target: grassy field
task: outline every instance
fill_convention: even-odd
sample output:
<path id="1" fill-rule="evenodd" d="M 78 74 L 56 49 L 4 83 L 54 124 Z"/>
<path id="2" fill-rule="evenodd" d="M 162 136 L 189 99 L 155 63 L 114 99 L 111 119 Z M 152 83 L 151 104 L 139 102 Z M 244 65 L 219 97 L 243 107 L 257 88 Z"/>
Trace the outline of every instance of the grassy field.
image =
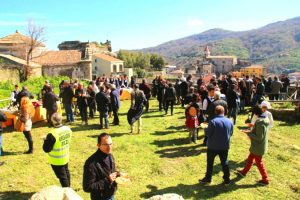
<path id="1" fill-rule="evenodd" d="M 213 183 L 207 187 L 198 183 L 198 179 L 204 177 L 206 166 L 206 149 L 199 144 L 189 144 L 187 138 L 188 133 L 183 126 L 184 122 L 183 109 L 176 106 L 173 116 L 165 116 L 163 112 L 158 112 L 157 103 L 153 99 L 150 112 L 143 115 L 143 128 L 141 134 L 129 134 L 130 128 L 126 120 L 126 113 L 129 107 L 129 101 L 123 101 L 120 112 L 121 126 L 113 127 L 106 131 L 111 134 L 114 142 L 114 154 L 118 169 L 129 174 L 133 181 L 131 186 L 119 186 L 116 196 L 117 200 L 128 200 L 145 199 L 157 194 L 172 193 L 180 194 L 186 199 L 300 199 L 300 125 L 291 125 L 280 122 L 275 122 L 275 127 L 271 129 L 268 154 L 264 158 L 265 164 L 270 177 L 270 185 L 265 187 L 256 185 L 256 181 L 261 178 L 255 165 L 244 179 L 238 177 L 234 172 L 237 168 L 242 167 L 247 156 L 250 142 L 246 136 L 237 128 L 244 125 L 246 115 L 240 115 L 232 139 L 229 157 L 230 163 L 232 184 L 226 187 L 222 185 L 222 172 L 219 158 L 215 160 Z M 19 200 L 27 199 L 35 192 L 46 186 L 60 185 L 47 161 L 46 155 L 42 150 L 42 141 L 41 137 L 50 131 L 43 122 L 34 125 L 32 132 L 35 150 L 33 155 L 22 154 L 27 148 L 27 143 L 22 133 L 18 132 L 5 132 L 4 137 L 4 149 L 7 153 L 2 157 L 0 157 L 1 161 L 5 161 L 5 165 L 0 167 L 0 199 Z M 80 119 L 72 126 L 73 136 L 71 143 L 71 156 L 69 166 L 71 174 L 71 186 L 85 199 L 89 199 L 89 195 L 82 190 L 82 178 L 84 161 L 96 150 L 97 135 L 103 131 L 97 130 L 98 122 L 98 116 L 94 119 L 89 121 L 89 126 L 80 126 Z M 203 133 L 201 129 L 199 137 L 203 138 Z"/>

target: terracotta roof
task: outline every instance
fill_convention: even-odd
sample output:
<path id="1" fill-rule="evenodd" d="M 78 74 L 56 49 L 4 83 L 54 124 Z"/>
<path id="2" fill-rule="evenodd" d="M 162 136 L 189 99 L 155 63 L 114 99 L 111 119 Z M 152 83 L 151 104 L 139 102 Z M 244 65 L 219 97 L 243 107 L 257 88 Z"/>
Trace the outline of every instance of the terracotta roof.
<path id="1" fill-rule="evenodd" d="M 115 61 L 121 61 L 122 63 L 122 60 L 116 58 L 105 54 L 94 54 L 95 57 L 108 61 L 112 62 Z"/>
<path id="2" fill-rule="evenodd" d="M 81 61 L 81 52 L 77 50 L 62 50 L 58 51 L 47 51 L 43 52 L 43 55 L 39 57 L 34 59 L 34 62 L 36 62 L 42 65 L 54 66 L 57 65 L 67 65 L 76 64 Z"/>
<path id="3" fill-rule="evenodd" d="M 20 58 L 15 57 L 11 55 L 4 54 L 0 54 L 0 57 L 2 57 L 13 61 L 20 64 L 25 65 L 27 64 L 26 60 L 24 60 Z M 33 62 L 30 61 L 29 64 L 31 67 L 41 67 L 41 65 L 37 63 Z"/>
<path id="4" fill-rule="evenodd" d="M 0 44 L 24 44 L 26 42 L 31 40 L 31 38 L 18 32 L 17 30 L 15 33 L 8 35 L 2 38 L 0 38 Z M 46 46 L 42 43 L 40 43 L 41 44 L 40 46 L 44 47 Z"/>

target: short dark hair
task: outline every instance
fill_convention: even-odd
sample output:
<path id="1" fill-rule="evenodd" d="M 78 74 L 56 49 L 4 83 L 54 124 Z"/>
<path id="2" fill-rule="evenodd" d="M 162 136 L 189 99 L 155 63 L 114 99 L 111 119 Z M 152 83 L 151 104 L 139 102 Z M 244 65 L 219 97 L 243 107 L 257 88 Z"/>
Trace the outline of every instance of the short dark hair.
<path id="1" fill-rule="evenodd" d="M 214 90 L 215 90 L 215 86 L 213 84 L 209 84 L 207 87 L 208 92 Z"/>
<path id="2" fill-rule="evenodd" d="M 101 143 L 102 138 L 110 138 L 111 136 L 107 133 L 101 133 L 98 137 L 98 144 L 102 144 Z"/>
<path id="3" fill-rule="evenodd" d="M 253 114 L 257 115 L 258 116 L 262 115 L 263 112 L 260 106 L 256 105 L 253 109 Z"/>
<path id="4" fill-rule="evenodd" d="M 100 86 L 100 91 L 104 91 L 105 90 L 105 86 L 103 85 Z"/>

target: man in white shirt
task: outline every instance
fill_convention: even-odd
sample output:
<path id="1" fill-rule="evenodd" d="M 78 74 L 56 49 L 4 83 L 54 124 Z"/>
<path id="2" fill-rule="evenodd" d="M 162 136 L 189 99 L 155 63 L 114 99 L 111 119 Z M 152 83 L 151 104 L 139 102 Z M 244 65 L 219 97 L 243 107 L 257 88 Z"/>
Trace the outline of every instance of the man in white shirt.
<path id="1" fill-rule="evenodd" d="M 10 98 L 11 100 L 13 105 L 15 106 L 17 103 L 16 101 L 18 93 L 20 92 L 19 89 L 19 87 L 17 83 L 15 86 L 15 90 L 11 92 Z"/>

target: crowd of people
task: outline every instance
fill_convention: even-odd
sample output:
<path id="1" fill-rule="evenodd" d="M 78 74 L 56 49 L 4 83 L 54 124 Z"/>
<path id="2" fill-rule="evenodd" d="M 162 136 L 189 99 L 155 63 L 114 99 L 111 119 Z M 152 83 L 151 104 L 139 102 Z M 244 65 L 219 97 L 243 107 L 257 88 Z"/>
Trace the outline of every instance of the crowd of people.
<path id="1" fill-rule="evenodd" d="M 51 130 L 44 139 L 43 149 L 48 155 L 49 163 L 63 187 L 70 187 L 71 181 L 68 167 L 69 157 L 69 145 L 71 141 L 72 131 L 67 125 L 75 121 L 74 115 L 80 115 L 82 125 L 88 125 L 90 119 L 95 117 L 96 111 L 99 111 L 99 129 L 110 129 L 109 116 L 113 118 L 113 126 L 120 126 L 120 121 L 118 113 L 121 105 L 120 100 L 121 87 L 132 87 L 131 104 L 127 114 L 127 121 L 131 128 L 130 133 L 134 133 L 134 125 L 137 121 L 137 133 L 141 133 L 141 117 L 144 111 L 149 113 L 149 102 L 152 96 L 158 100 L 158 112 L 164 111 L 166 116 L 169 111 L 172 116 L 175 106 L 184 108 L 185 124 L 189 132 L 188 141 L 197 143 L 198 135 L 201 125 L 204 129 L 204 135 L 203 146 L 207 146 L 207 166 L 205 178 L 198 180 L 204 184 L 211 183 L 214 158 L 219 155 L 224 175 L 224 184 L 230 184 L 230 176 L 228 162 L 228 153 L 230 145 L 230 138 L 233 133 L 233 128 L 236 123 L 238 112 L 245 112 L 245 106 L 250 107 L 252 114 L 252 120 L 249 124 L 250 130 L 246 132 L 251 140 L 250 152 L 245 168 L 236 172 L 244 177 L 250 169 L 254 159 L 262 176 L 260 183 L 266 185 L 270 183 L 262 161 L 262 157 L 267 151 L 268 129 L 273 126 L 272 114 L 267 110 L 271 105 L 264 100 L 267 93 L 270 99 L 278 99 L 277 93 L 286 87 L 275 76 L 270 85 L 271 89 L 269 93 L 264 78 L 247 76 L 241 79 L 234 78 L 230 75 L 217 78 L 213 76 L 207 84 L 202 77 L 194 82 L 191 76 L 177 80 L 173 83 L 158 76 L 153 80 L 151 87 L 144 78 L 141 84 L 137 84 L 133 78 L 129 83 L 127 77 L 107 77 L 103 75 L 94 81 L 90 81 L 87 87 L 79 81 L 62 81 L 59 87 L 59 96 L 53 92 L 53 87 L 47 80 L 41 90 L 41 97 L 43 105 L 47 112 L 47 122 Z M 86 162 L 84 166 L 83 187 L 84 191 L 91 193 L 91 199 L 112 199 L 116 188 L 115 179 L 122 174 L 116 170 L 115 163 L 112 153 L 112 140 L 109 134 L 103 133 L 98 136 L 97 151 Z M 30 100 L 32 96 L 25 85 L 20 92 L 17 84 L 11 95 L 12 103 L 20 108 L 20 120 L 24 125 L 23 133 L 28 142 L 29 150 L 24 153 L 33 154 L 33 143 L 31 135 L 32 123 L 31 119 L 34 109 Z M 58 100 L 62 102 L 66 115 L 65 126 L 62 122 L 62 116 L 57 113 L 58 108 L 57 104 Z M 0 112 L 0 142 L 1 146 L 2 121 L 6 120 L 5 116 Z"/>

